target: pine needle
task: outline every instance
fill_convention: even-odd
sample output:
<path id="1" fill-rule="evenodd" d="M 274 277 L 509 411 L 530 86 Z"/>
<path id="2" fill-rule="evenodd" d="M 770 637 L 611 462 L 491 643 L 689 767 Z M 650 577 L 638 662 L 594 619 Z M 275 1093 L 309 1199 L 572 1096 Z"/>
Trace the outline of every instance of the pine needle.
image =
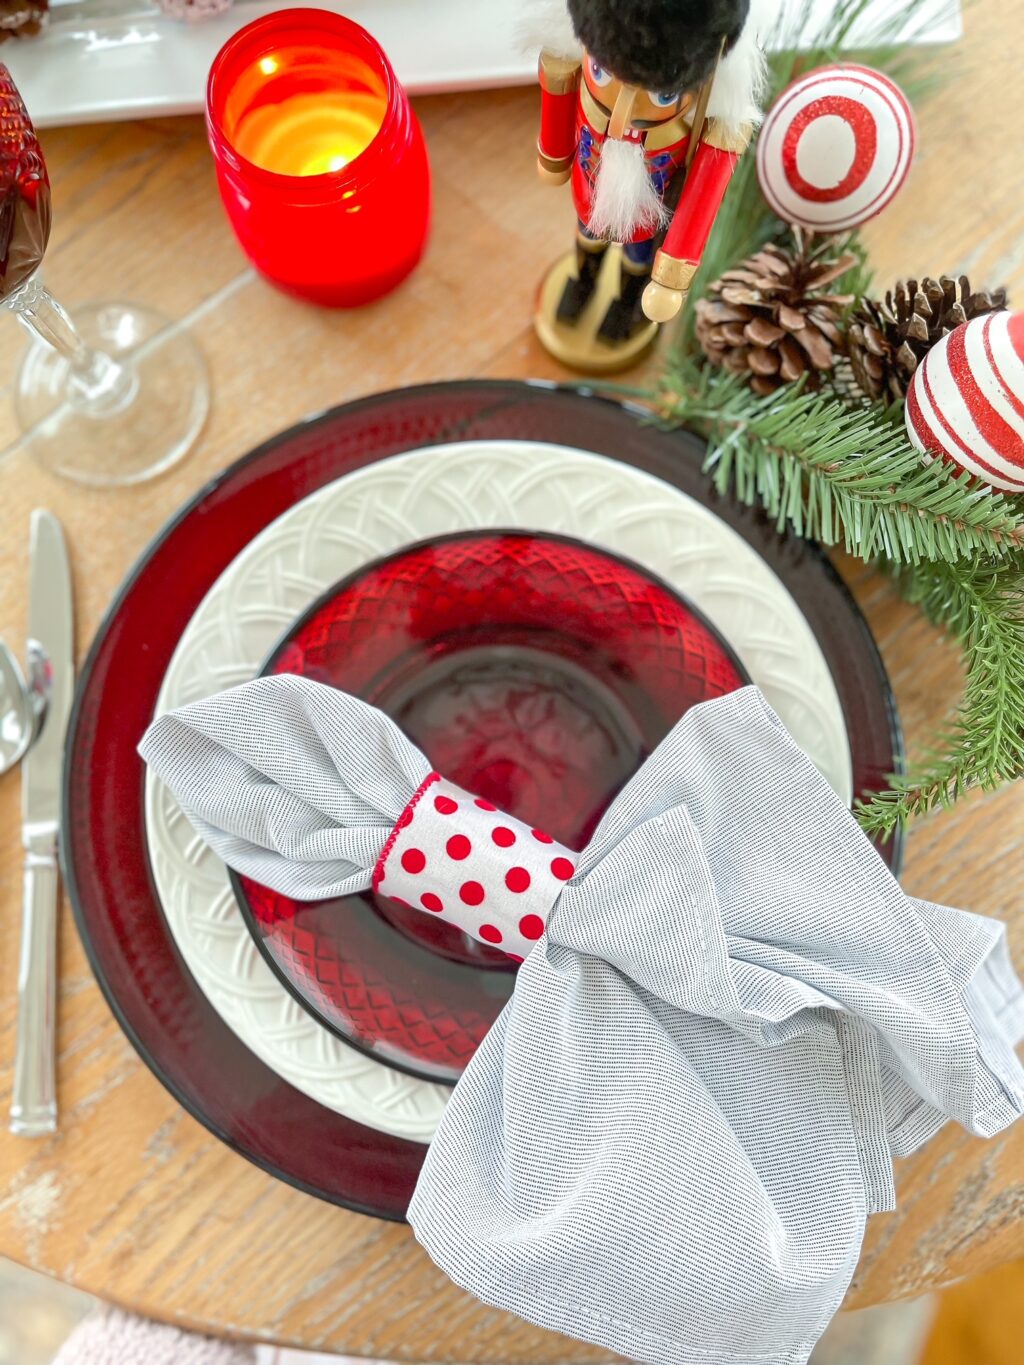
<path id="1" fill-rule="evenodd" d="M 938 562 L 897 573 L 897 582 L 907 600 L 919 605 L 933 623 L 942 627 L 964 649 L 966 688 L 953 724 L 936 748 L 905 775 L 890 778 L 890 788 L 859 806 L 856 813 L 865 831 L 884 835 L 913 818 L 940 807 L 948 807 L 972 789 L 991 790 L 1024 776 L 1024 562 L 1016 556 L 997 565 L 983 564 L 968 568 Z"/>
<path id="2" fill-rule="evenodd" d="M 881 557 L 895 566 L 940 560 L 976 562 L 980 554 L 997 559 L 1024 549 L 1024 514 L 1015 502 L 936 462 L 926 464 L 881 405 L 852 407 L 836 397 L 790 387 L 768 397 L 757 397 L 743 378 L 701 365 L 685 354 L 669 361 L 656 404 L 657 419 L 665 426 L 686 426 L 703 434 L 709 445 L 705 464 L 719 493 L 731 492 L 741 503 L 762 505 L 781 531 L 788 529 L 871 562 Z"/>

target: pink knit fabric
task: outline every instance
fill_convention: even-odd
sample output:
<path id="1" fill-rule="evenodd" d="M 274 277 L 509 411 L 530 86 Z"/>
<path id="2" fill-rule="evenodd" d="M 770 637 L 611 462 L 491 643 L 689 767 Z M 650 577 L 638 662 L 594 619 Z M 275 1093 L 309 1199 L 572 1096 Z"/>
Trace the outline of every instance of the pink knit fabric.
<path id="1" fill-rule="evenodd" d="M 215 17 L 231 8 L 233 0 L 157 0 L 158 7 L 169 17 L 184 22 L 200 22 Z"/>
<path id="2" fill-rule="evenodd" d="M 255 1355 L 254 1348 L 183 1332 L 178 1329 L 124 1314 L 109 1308 L 98 1311 L 79 1324 L 56 1356 L 53 1365 L 254 1365 Z"/>

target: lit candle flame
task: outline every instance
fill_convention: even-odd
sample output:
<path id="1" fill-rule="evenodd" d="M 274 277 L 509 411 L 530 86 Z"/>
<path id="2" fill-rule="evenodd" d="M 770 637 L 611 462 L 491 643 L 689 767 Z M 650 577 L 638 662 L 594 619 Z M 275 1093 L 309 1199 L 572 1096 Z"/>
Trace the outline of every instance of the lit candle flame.
<path id="1" fill-rule="evenodd" d="M 254 63 L 258 84 L 266 90 L 266 96 L 243 115 L 235 132 L 236 145 L 241 154 L 262 167 L 285 175 L 314 176 L 344 172 L 370 144 L 381 126 L 387 103 L 382 92 L 346 88 L 324 89 L 293 88 L 289 80 L 290 64 L 287 54 L 264 55 Z"/>

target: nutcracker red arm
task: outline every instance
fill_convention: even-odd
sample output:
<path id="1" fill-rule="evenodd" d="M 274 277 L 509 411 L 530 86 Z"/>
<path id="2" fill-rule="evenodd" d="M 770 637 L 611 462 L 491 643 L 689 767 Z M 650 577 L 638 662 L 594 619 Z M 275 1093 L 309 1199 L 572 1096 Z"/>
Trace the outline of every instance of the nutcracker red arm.
<path id="1" fill-rule="evenodd" d="M 558 56 L 546 50 L 540 54 L 539 76 L 542 95 L 540 136 L 538 143 L 538 169 L 542 178 L 552 183 L 564 183 L 569 180 L 576 150 L 578 97 L 582 69 L 580 60 Z"/>
<path id="2" fill-rule="evenodd" d="M 751 139 L 753 128 L 750 124 L 728 127 L 713 117 L 707 123 L 688 173 L 680 199 L 662 246 L 655 259 L 651 282 L 645 291 L 643 303 L 645 313 L 652 321 L 670 321 L 680 310 L 699 266 L 712 228 L 739 159 Z"/>

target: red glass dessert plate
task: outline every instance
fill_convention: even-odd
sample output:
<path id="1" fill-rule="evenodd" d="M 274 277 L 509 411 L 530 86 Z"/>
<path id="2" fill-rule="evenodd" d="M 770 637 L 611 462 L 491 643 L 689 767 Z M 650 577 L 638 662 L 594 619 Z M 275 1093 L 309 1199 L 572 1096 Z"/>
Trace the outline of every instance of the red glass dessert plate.
<path id="1" fill-rule="evenodd" d="M 640 567 L 576 541 L 548 534 L 461 533 L 402 550 L 354 574 L 325 594 L 286 635 L 263 672 L 299 674 L 357 695 L 389 713 L 446 777 L 573 848 L 584 847 L 611 799 L 682 714 L 696 702 L 723 695 L 750 680 L 728 646 L 695 607 Z M 243 878 L 234 878 L 240 905 L 262 953 L 289 991 L 330 1030 L 380 1060 L 431 1081 L 454 1084 L 511 993 L 515 963 L 426 912 L 390 901 L 372 892 L 313 903 L 298 902 Z"/>
<path id="2" fill-rule="evenodd" d="M 62 858 L 76 921 L 97 979 L 129 1039 L 172 1094 L 217 1137 L 268 1171 L 314 1194 L 360 1211 L 392 1219 L 403 1218 L 424 1154 L 424 1145 L 372 1131 L 308 1099 L 259 1060 L 223 1022 L 182 962 L 153 886 L 144 830 L 144 770 L 135 748 L 152 715 L 163 678 L 179 638 L 215 580 L 255 536 L 296 502 L 346 473 L 404 451 L 470 440 L 531 440 L 582 448 L 639 468 L 701 501 L 758 552 L 790 592 L 816 636 L 839 692 L 852 753 L 855 792 L 876 791 L 901 760 L 901 742 L 890 688 L 867 626 L 825 556 L 804 541 L 779 535 L 767 518 L 713 494 L 701 469 L 704 448 L 695 437 L 658 431 L 625 406 L 542 385 L 486 381 L 411 388 L 353 402 L 274 437 L 202 489 L 150 546 L 122 588 L 94 642 L 81 675 L 66 750 Z M 897 849 L 883 850 L 893 864 Z"/>

